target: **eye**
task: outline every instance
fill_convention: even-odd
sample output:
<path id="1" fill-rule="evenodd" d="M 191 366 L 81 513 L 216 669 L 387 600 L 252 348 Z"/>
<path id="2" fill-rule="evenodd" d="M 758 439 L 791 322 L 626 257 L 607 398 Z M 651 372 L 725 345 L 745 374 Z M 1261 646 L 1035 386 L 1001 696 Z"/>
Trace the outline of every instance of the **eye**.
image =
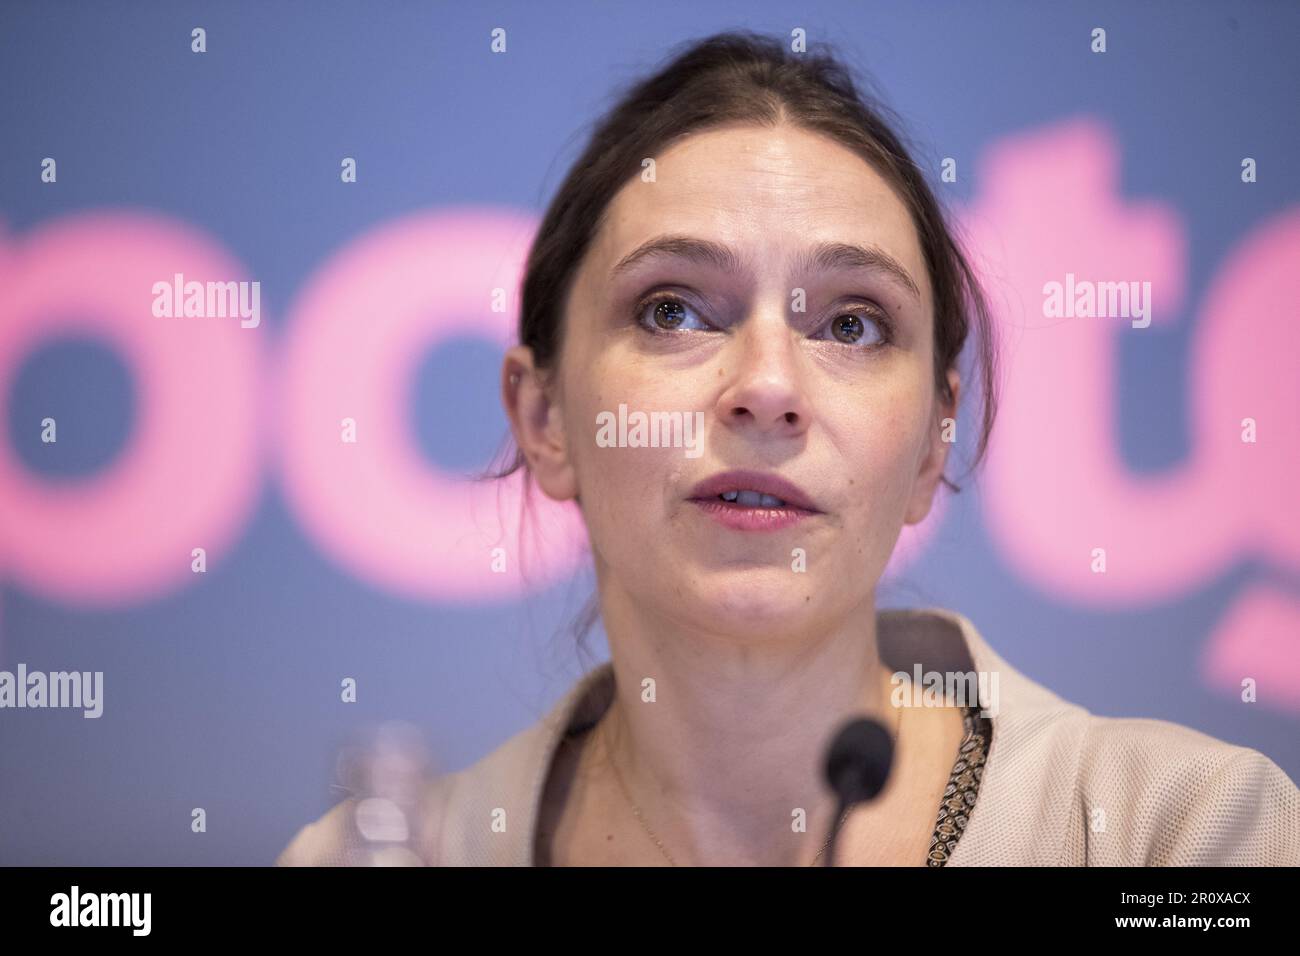
<path id="1" fill-rule="evenodd" d="M 670 294 L 660 294 L 644 300 L 635 308 L 634 318 L 641 326 L 652 332 L 670 332 L 695 329 L 706 330 L 712 327 L 699 317 L 691 306 L 678 297 Z"/>
<path id="2" fill-rule="evenodd" d="M 868 348 L 881 346 L 890 343 L 892 330 L 887 318 L 882 315 L 868 311 L 852 311 L 839 314 L 826 326 L 826 331 L 830 333 L 834 340 L 847 345 L 863 345 Z"/>

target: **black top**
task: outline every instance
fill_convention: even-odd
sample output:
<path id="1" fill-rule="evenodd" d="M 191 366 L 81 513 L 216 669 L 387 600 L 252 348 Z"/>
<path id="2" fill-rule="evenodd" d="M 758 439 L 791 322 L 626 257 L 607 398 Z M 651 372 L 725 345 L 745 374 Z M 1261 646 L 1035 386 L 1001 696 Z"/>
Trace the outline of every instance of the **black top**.
<path id="1" fill-rule="evenodd" d="M 974 808 L 988 751 L 992 738 L 992 720 L 980 715 L 978 706 L 962 707 L 965 734 L 943 795 L 926 865 L 933 867 L 943 866 L 949 859 L 966 827 Z"/>

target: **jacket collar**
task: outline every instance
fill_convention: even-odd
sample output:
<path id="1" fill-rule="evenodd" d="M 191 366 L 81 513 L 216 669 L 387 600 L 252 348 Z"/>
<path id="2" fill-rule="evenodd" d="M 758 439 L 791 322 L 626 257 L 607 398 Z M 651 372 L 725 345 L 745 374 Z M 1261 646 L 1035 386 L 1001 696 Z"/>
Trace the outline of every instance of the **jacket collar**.
<path id="1" fill-rule="evenodd" d="M 996 675 L 997 702 L 982 700 L 993 726 L 993 737 L 986 760 L 975 810 L 947 865 L 983 865 L 1013 859 L 1032 865 L 1053 865 L 1062 857 L 1076 778 L 1086 710 L 1064 700 L 1008 665 L 987 643 L 967 617 L 954 611 L 936 608 L 881 610 L 877 616 L 877 638 L 882 660 L 897 671 L 952 671 Z M 464 833 L 465 844 L 452 851 L 470 865 L 533 866 L 535 837 L 541 798 L 556 750 L 565 733 L 593 725 L 612 702 L 615 688 L 613 666 L 608 660 L 580 678 L 540 721 L 513 737 L 478 764 L 457 775 L 473 785 L 457 787 L 465 810 L 481 816 L 483 800 L 508 808 L 510 837 L 476 825 Z M 1035 756 L 1051 755 L 1049 766 Z"/>

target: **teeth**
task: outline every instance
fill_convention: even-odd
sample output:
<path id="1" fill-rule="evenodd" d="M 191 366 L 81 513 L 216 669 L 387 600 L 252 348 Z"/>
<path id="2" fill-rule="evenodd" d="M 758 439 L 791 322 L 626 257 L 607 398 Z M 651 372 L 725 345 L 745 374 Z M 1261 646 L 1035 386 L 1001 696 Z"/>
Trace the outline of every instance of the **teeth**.
<path id="1" fill-rule="evenodd" d="M 726 501 L 733 502 L 748 507 L 760 507 L 771 508 L 782 507 L 786 504 L 783 500 L 770 495 L 749 490 L 735 490 L 722 493 L 719 497 Z"/>

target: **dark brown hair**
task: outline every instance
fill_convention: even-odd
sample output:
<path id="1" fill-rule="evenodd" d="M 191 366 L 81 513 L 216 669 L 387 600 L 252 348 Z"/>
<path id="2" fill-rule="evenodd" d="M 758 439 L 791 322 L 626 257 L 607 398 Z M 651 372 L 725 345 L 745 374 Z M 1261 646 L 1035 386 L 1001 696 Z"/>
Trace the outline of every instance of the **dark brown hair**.
<path id="1" fill-rule="evenodd" d="M 968 473 L 984 458 L 996 412 L 997 359 L 988 305 L 976 277 L 924 175 L 912 159 L 898 132 L 902 122 L 876 98 L 864 97 L 847 69 L 824 44 L 815 52 L 795 53 L 780 40 L 747 31 L 730 31 L 686 44 L 655 72 L 622 92 L 612 109 L 597 122 L 588 143 L 549 204 L 530 251 L 523 280 L 518 341 L 531 348 L 537 368 L 554 371 L 562 348 L 566 305 L 575 272 L 600 228 L 611 201 L 623 186 L 641 171 L 643 159 L 659 154 L 686 136 L 723 126 L 746 125 L 773 127 L 785 124 L 827 136 L 859 155 L 893 188 L 910 213 L 924 255 L 933 294 L 936 390 L 942 399 L 951 401 L 946 374 L 958 361 L 974 325 L 978 379 L 982 393 L 980 429 Z M 486 473 L 485 478 L 502 478 L 522 468 L 531 480 L 522 451 L 516 448 L 504 468 Z M 589 605 L 576 627 L 584 635 L 599 612 Z M 945 476 L 942 482 L 955 492 L 961 489 Z"/>

